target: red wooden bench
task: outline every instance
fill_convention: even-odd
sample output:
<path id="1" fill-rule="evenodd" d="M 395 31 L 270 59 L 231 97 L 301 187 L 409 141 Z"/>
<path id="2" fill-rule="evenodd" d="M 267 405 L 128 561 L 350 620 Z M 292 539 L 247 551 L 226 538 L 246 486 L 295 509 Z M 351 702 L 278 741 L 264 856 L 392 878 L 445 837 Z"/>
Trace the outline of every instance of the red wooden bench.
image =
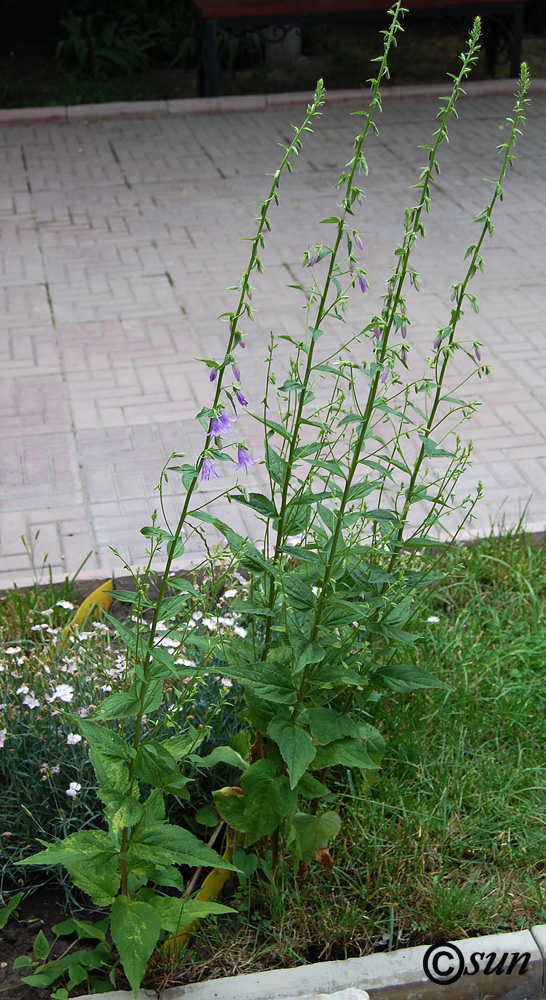
<path id="1" fill-rule="evenodd" d="M 293 0 L 191 0 L 198 17 L 198 74 L 199 92 L 201 96 L 218 96 L 219 70 L 217 28 L 237 31 L 254 30 L 273 25 L 297 25 L 329 21 L 352 21 L 385 17 L 390 4 L 387 0 L 302 0 L 298 3 Z M 486 56 L 488 71 L 494 76 L 499 40 L 499 26 L 508 41 L 511 75 L 515 77 L 519 75 L 525 0 L 408 0 L 409 17 L 416 15 L 479 15 L 484 19 Z"/>

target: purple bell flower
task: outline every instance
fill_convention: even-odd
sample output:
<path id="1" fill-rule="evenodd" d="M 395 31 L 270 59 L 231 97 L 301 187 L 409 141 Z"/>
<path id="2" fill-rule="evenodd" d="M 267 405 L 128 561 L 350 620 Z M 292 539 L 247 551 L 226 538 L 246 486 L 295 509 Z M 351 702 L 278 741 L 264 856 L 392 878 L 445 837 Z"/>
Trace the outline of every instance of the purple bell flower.
<path id="1" fill-rule="evenodd" d="M 233 467 L 238 471 L 248 468 L 257 464 L 257 461 L 253 460 L 250 455 L 246 447 L 238 447 L 238 459 L 237 464 Z"/>
<path id="2" fill-rule="evenodd" d="M 217 474 L 209 457 L 205 456 L 201 469 L 201 475 L 200 477 L 201 481 L 210 479 L 211 475 L 216 478 L 219 478 L 218 474 Z"/>

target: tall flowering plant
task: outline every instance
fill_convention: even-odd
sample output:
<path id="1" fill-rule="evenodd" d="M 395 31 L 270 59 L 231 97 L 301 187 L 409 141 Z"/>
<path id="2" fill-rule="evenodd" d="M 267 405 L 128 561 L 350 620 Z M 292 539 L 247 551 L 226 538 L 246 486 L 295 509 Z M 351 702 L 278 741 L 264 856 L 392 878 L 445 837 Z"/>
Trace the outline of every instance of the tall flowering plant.
<path id="1" fill-rule="evenodd" d="M 477 17 L 449 95 L 442 100 L 432 140 L 421 147 L 427 160 L 414 186 L 416 204 L 408 208 L 380 312 L 349 333 L 342 345 L 326 346 L 333 319 L 345 322 L 349 296 L 354 293 L 365 307 L 369 279 L 358 255 L 366 250 L 357 222 L 367 164 L 363 151 L 368 134 L 378 132 L 382 82 L 388 78 L 388 57 L 401 29 L 402 0 L 396 0 L 371 88 L 371 97 L 350 160 L 337 180 L 341 198 L 337 213 L 323 220 L 332 239 L 306 250 L 302 260 L 309 280 L 297 286 L 305 298 L 305 326 L 299 338 L 286 337 L 293 349 L 287 372 L 275 372 L 275 335 L 269 346 L 262 412 L 252 414 L 264 430 L 263 456 L 252 455 L 241 433 L 245 410 L 243 350 L 252 319 L 250 277 L 262 271 L 272 203 L 279 203 L 279 183 L 325 103 L 322 80 L 272 179 L 250 242 L 249 264 L 235 287 L 239 297 L 234 311 L 222 314 L 229 328 L 223 357 L 205 359 L 213 399 L 197 416 L 204 433 L 203 449 L 193 463 L 171 464 L 185 456 L 173 456 L 162 471 L 160 494 L 168 477 L 179 474 L 183 491 L 180 516 L 174 529 L 154 522 L 141 530 L 150 541 L 148 566 L 135 577 L 135 592 L 115 592 L 132 607 L 132 626 L 110 619 L 128 653 L 125 688 L 108 696 L 91 717 L 73 719 L 73 727 L 88 741 L 108 830 L 77 833 L 26 860 L 25 864 L 63 864 L 96 904 L 110 907 L 110 929 L 131 985 L 136 990 L 161 933 L 174 934 L 196 916 L 227 909 L 183 896 L 181 864 L 231 869 L 251 850 L 260 852 L 274 878 L 282 856 L 291 856 L 296 869 L 314 859 L 330 866 L 329 843 L 341 827 L 328 784 L 331 769 L 358 769 L 369 784 L 380 766 L 385 741 L 373 723 L 373 706 L 382 693 L 445 686 L 413 661 L 423 603 L 434 574 L 423 553 L 443 545 L 438 532 L 448 514 L 458 512 L 457 534 L 472 515 L 479 494 L 455 501 L 454 490 L 471 457 L 456 430 L 474 409 L 448 377 L 453 356 L 466 356 L 468 370 L 458 383 L 483 372 L 479 342 L 467 340 L 462 321 L 467 307 L 478 308 L 469 283 L 484 266 L 483 245 L 493 233 L 492 217 L 522 124 L 529 81 L 525 65 L 490 201 L 475 220 L 477 237 L 467 250 L 461 278 L 454 283 L 444 326 L 434 332 L 425 372 L 413 372 L 407 287 L 420 288 L 411 253 L 425 235 L 424 218 L 430 211 L 440 156 L 464 81 L 478 58 L 480 23 Z M 207 768 L 224 761 L 239 768 L 239 782 L 214 792 L 214 806 L 231 832 L 223 859 L 189 832 L 165 821 L 164 796 L 170 793 L 189 798 L 184 764 L 192 760 Z M 223 678 L 224 691 L 240 692 L 246 729 L 233 742 L 206 754 L 199 749 L 207 728 L 196 729 L 184 709 L 202 672 L 210 663 Z M 200 484 L 216 479 L 224 462 L 234 476 L 222 495 L 255 514 L 262 526 L 263 544 L 254 544 L 214 513 L 214 502 L 201 499 Z M 172 575 L 173 561 L 183 553 L 187 533 L 199 534 L 217 574 Z M 206 628 L 215 594 L 223 592 L 234 571 L 245 584 L 245 598 L 234 600 L 228 628 Z M 249 491 L 236 476 L 261 462 L 267 470 L 267 489 Z M 206 535 L 211 526 L 226 539 L 226 563 L 217 567 Z M 150 596 L 152 559 L 166 546 L 166 562 L 154 596 Z M 165 689 L 176 699 L 176 715 L 164 714 Z M 199 666 L 186 653 L 198 652 Z"/>

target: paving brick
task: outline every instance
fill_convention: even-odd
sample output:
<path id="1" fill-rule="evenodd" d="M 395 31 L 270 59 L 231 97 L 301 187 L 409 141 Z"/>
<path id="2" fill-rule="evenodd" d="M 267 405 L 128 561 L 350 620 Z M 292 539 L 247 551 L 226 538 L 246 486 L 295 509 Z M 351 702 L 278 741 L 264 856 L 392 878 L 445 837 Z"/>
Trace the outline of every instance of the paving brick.
<path id="1" fill-rule="evenodd" d="M 159 499 L 154 491 L 162 464 L 174 450 L 194 459 L 204 442 L 194 414 L 212 398 L 207 376 L 196 357 L 223 358 L 226 330 L 215 317 L 235 304 L 238 295 L 225 289 L 236 281 L 247 260 L 248 245 L 238 240 L 253 233 L 256 203 L 267 191 L 265 172 L 274 169 L 278 142 L 286 141 L 309 96 L 296 94 L 103 108 L 96 106 L 68 111 L 69 124 L 8 125 L 0 134 L 0 415 L 4 444 L 0 492 L 0 547 L 19 528 L 47 527 L 54 565 L 62 569 L 92 550 L 91 566 L 110 566 L 114 560 L 106 545 L 119 543 L 127 558 L 144 559 L 146 542 L 138 532 Z M 519 517 L 531 494 L 528 517 L 537 523 L 545 521 L 546 363 L 543 358 L 543 277 L 546 261 L 540 205 L 546 205 L 542 169 L 546 98 L 538 90 L 528 113 L 528 128 L 519 145 L 515 171 L 510 174 L 483 276 L 475 284 L 482 312 L 464 319 L 461 336 L 484 341 L 483 357 L 492 367 L 491 377 L 464 387 L 462 395 L 485 400 L 463 434 L 475 440 L 474 466 L 459 485 L 461 495 L 482 479 L 487 491 L 476 524 Z M 281 206 L 271 213 L 273 227 L 264 254 L 265 274 L 253 276 L 256 322 L 241 322 L 248 348 L 238 354 L 245 394 L 257 408 L 263 392 L 264 353 L 271 330 L 300 339 L 304 321 L 301 297 L 284 286 L 308 277 L 301 267 L 302 251 L 326 236 L 316 220 L 336 212 L 335 180 L 343 164 L 339 148 L 350 150 L 356 121 L 347 112 L 357 93 L 335 96 L 281 188 Z M 512 81 L 494 81 L 463 102 L 442 157 L 442 187 L 435 191 L 427 239 L 419 244 L 414 261 L 421 275 L 422 294 L 408 293 L 412 372 L 426 364 L 436 329 L 449 318 L 451 283 L 461 276 L 461 258 L 474 233 L 469 217 L 484 205 L 488 193 L 480 179 L 495 169 L 499 123 L 510 110 Z M 368 271 L 369 294 L 353 296 L 347 316 L 357 330 L 377 311 L 400 231 L 408 184 L 415 180 L 423 158 L 416 148 L 431 133 L 439 89 L 389 89 L 379 135 L 370 141 L 367 200 L 355 219 L 367 248 L 358 256 Z M 259 538 L 260 524 L 233 504 L 223 515 L 240 530 Z M 0 574 L 29 574 L 24 555 L 0 549 Z M 242 415 L 236 431 L 260 455 L 260 425 Z M 199 498 L 214 497 L 217 487 L 235 481 L 234 471 L 221 467 L 221 481 L 199 484 Z M 289 370 L 290 345 L 281 341 L 276 352 L 278 378 Z M 342 343 L 340 325 L 326 324 L 329 351 Z M 243 481 L 251 488 L 260 488 L 265 471 L 257 466 Z M 453 365 L 453 385 L 471 370 L 460 355 Z M 179 498 L 165 494 L 170 517 L 175 517 Z M 187 558 L 197 558 L 198 539 L 192 539 Z M 136 120 L 130 114 L 170 116 Z M 327 387 L 317 384 L 317 399 L 322 400 Z M 367 357 L 365 342 L 352 353 Z"/>

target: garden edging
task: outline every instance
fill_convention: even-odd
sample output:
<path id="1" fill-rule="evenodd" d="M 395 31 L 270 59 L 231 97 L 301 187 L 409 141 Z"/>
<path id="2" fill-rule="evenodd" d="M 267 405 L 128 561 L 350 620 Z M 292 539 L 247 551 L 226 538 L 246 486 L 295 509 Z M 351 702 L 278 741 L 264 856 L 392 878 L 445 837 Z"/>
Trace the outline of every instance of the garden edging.
<path id="1" fill-rule="evenodd" d="M 366 957 L 312 964 L 291 969 L 275 970 L 213 980 L 165 990 L 161 995 L 163 1000 L 366 1000 L 366 993 L 370 1000 L 434 1000 L 477 1000 L 485 995 L 500 1000 L 538 1000 L 543 997 L 546 978 L 546 925 L 536 925 L 529 930 L 484 936 L 455 942 L 456 947 L 461 951 L 467 966 L 472 955 L 477 953 L 484 959 L 493 952 L 496 956 L 497 967 L 503 954 L 530 953 L 530 958 L 523 976 L 518 971 L 521 966 L 516 966 L 512 972 L 470 973 L 450 984 L 437 984 L 427 979 L 423 969 L 423 958 L 430 946 L 426 945 L 387 953 L 372 954 Z M 101 995 L 107 1000 L 131 1000 L 132 992 L 117 991 Z M 141 988 L 136 1000 L 149 1000 L 155 993 Z M 95 995 L 87 995 L 79 1000 L 94 1000 Z"/>

